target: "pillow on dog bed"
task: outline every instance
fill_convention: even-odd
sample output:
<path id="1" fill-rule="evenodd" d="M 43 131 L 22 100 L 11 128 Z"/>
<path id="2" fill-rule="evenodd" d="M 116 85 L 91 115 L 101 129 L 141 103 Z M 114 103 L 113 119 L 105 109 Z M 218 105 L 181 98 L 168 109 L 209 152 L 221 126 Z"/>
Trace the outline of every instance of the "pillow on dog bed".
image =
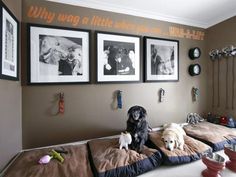
<path id="1" fill-rule="evenodd" d="M 192 125 L 188 125 L 184 127 L 186 134 L 203 142 L 207 144 L 213 148 L 213 151 L 218 151 L 224 149 L 224 145 L 228 143 L 231 144 L 233 143 L 234 145 L 236 142 L 236 129 L 234 128 L 229 128 L 224 126 L 218 125 L 212 123 L 206 122 L 202 122 Z"/>
<path id="2" fill-rule="evenodd" d="M 44 165 L 38 163 L 39 159 L 43 156 L 48 154 L 54 148 L 49 148 L 26 151 L 20 154 L 10 167 L 7 170 L 4 177 L 60 177 L 64 176 L 73 177 L 93 177 L 93 173 L 90 166 L 88 154 L 88 149 L 86 143 L 81 145 L 77 145 L 63 146 L 63 150 L 67 151 L 67 154 L 60 154 L 64 157 L 64 162 L 62 163 L 55 159 L 51 159 L 49 163 Z M 59 147 L 55 147 L 55 149 L 62 149 Z"/>
<path id="3" fill-rule="evenodd" d="M 153 146 L 161 151 L 163 155 L 163 158 L 164 164 L 169 165 L 173 165 L 187 163 L 200 159 L 204 153 L 211 152 L 212 150 L 209 146 L 203 143 L 188 136 L 184 136 L 184 142 L 185 140 L 184 149 L 185 150 L 175 149 L 173 151 L 169 151 L 169 150 L 165 148 L 165 144 L 163 142 L 161 138 L 162 137 L 162 133 L 160 132 L 150 132 L 149 135 L 149 143 Z"/>
<path id="4" fill-rule="evenodd" d="M 145 172 L 153 169 L 160 165 L 162 161 L 161 155 L 159 151 L 155 149 L 152 149 L 145 147 L 144 148 L 141 154 L 140 154 L 135 151 L 131 150 L 119 149 L 119 139 L 100 139 L 89 141 L 88 144 L 92 166 L 95 173 L 95 176 L 100 177 L 131 177 L 136 176 Z"/>

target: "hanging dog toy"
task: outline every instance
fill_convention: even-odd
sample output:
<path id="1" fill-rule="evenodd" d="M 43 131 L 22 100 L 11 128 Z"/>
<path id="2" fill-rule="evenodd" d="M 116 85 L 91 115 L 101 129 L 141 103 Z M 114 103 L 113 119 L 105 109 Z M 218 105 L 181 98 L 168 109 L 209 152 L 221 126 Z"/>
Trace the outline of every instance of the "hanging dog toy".
<path id="1" fill-rule="evenodd" d="M 159 102 L 163 102 L 165 93 L 165 90 L 161 88 L 159 91 Z"/>
<path id="2" fill-rule="evenodd" d="M 193 87 L 192 90 L 193 101 L 197 101 L 198 97 L 200 94 L 200 92 L 198 88 Z"/>
<path id="3" fill-rule="evenodd" d="M 59 106 L 58 104 L 59 108 L 58 113 L 63 114 L 64 114 L 64 110 L 65 112 L 64 107 L 64 93 L 60 93 L 59 96 Z"/>
<path id="4" fill-rule="evenodd" d="M 123 91 L 119 90 L 117 92 L 117 105 L 118 109 L 122 109 L 122 92 Z"/>

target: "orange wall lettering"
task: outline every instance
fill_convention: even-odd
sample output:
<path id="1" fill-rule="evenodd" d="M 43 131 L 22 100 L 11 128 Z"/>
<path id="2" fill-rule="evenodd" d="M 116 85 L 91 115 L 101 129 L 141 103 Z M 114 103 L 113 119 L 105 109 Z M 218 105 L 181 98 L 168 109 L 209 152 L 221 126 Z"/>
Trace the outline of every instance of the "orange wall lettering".
<path id="1" fill-rule="evenodd" d="M 58 22 L 64 24 L 69 24 L 74 27 L 77 27 L 81 25 L 85 25 L 90 26 L 93 28 L 99 27 L 111 29 L 112 28 L 118 30 L 128 31 L 132 33 L 142 34 L 144 33 L 150 35 L 156 35 L 173 37 L 180 38 L 184 38 L 194 40 L 204 40 L 205 33 L 203 31 L 199 30 L 194 30 L 181 27 L 171 26 L 170 27 L 166 29 L 162 29 L 161 27 L 157 26 L 152 26 L 130 22 L 125 20 L 114 20 L 109 17 L 105 17 L 96 15 L 90 16 L 81 16 L 73 14 L 67 13 L 58 13 L 51 11 L 45 7 L 38 6 L 34 5 L 32 5 L 28 8 L 27 13 L 27 17 L 29 18 L 38 19 L 44 21 L 49 24 L 53 23 L 54 22 Z"/>

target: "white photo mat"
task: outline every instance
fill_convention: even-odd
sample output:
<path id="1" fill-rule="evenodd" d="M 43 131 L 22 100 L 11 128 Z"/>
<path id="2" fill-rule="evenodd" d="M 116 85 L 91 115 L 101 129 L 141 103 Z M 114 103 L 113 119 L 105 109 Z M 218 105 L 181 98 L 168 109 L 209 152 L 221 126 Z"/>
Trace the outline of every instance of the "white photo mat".
<path id="1" fill-rule="evenodd" d="M 1 32 L 2 39 L 1 44 L 2 48 L 1 61 L 1 78 L 13 80 L 19 80 L 19 74 L 18 67 L 19 63 L 18 54 L 18 31 L 19 25 L 17 20 L 5 6 L 4 4 L 1 10 L 2 10 L 1 24 L 2 28 L 2 34 Z"/>
<path id="2" fill-rule="evenodd" d="M 140 81 L 140 38 L 136 36 L 128 36 L 119 34 L 115 34 L 103 33 L 98 32 L 97 35 L 97 82 L 132 82 L 132 81 L 136 82 Z M 104 41 L 118 42 L 129 43 L 133 43 L 134 45 L 134 54 L 135 62 L 134 66 L 135 70 L 135 74 L 133 75 L 104 75 L 104 66 L 103 59 L 104 45 Z"/>
<path id="3" fill-rule="evenodd" d="M 157 38 L 153 38 L 145 37 L 145 43 L 144 45 L 146 46 L 145 53 L 145 81 L 151 81 L 149 82 L 156 81 L 178 81 L 179 79 L 179 42 L 174 40 L 161 39 Z M 173 50 L 173 60 L 172 62 L 173 68 L 170 68 L 173 70 L 172 73 L 168 74 L 152 74 L 151 69 L 152 61 L 152 51 L 151 47 L 152 45 L 155 46 L 160 46 L 163 48 L 172 48 Z M 171 60 L 169 59 L 168 59 L 169 61 Z"/>
<path id="4" fill-rule="evenodd" d="M 29 41 L 30 43 L 30 84 L 37 83 L 83 83 L 88 82 L 90 81 L 89 60 L 89 32 L 85 31 L 74 30 L 54 28 L 55 27 L 43 27 L 31 25 L 29 25 L 30 37 Z M 48 36 L 67 38 L 82 38 L 82 75 L 58 75 L 59 69 L 58 65 L 51 65 L 39 61 L 40 55 L 40 36 L 45 36 L 43 35 Z M 42 67 L 44 67 L 44 71 L 48 71 L 48 74 L 42 73 Z M 64 49 L 62 50 L 66 50 L 68 49 Z"/>

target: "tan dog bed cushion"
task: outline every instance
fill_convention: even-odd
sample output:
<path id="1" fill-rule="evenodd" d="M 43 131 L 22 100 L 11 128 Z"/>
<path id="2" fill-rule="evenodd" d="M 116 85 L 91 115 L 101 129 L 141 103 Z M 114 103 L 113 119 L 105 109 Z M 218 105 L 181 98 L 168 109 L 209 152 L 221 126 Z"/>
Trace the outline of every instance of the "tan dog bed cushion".
<path id="1" fill-rule="evenodd" d="M 165 148 L 165 145 L 161 138 L 162 136 L 162 132 L 150 132 L 149 135 L 149 143 L 154 147 L 158 149 L 162 152 L 163 156 L 164 164 L 168 165 L 172 165 L 179 164 L 187 163 L 200 159 L 204 153 L 210 152 L 213 149 L 207 145 L 203 143 L 188 136 L 184 136 L 184 142 L 185 140 L 184 149 L 185 150 L 175 149 L 173 151 L 169 151 L 169 150 Z"/>
<path id="2" fill-rule="evenodd" d="M 19 157 L 17 158 L 6 172 L 4 177 L 94 177 L 90 165 L 88 155 L 88 151 L 87 146 L 88 145 L 84 144 L 82 145 L 78 145 L 64 146 L 63 149 L 69 152 L 66 154 L 61 154 L 64 158 L 64 162 L 62 163 L 55 159 L 51 159 L 51 161 L 47 164 L 41 165 L 43 164 L 38 164 L 38 160 L 43 156 L 48 154 L 52 148 L 48 149 L 33 150 L 31 151 L 21 153 Z M 54 149 L 60 149 L 58 146 Z"/>
<path id="3" fill-rule="evenodd" d="M 145 147 L 141 154 L 137 153 L 136 151 L 130 150 L 126 151 L 125 149 L 119 149 L 119 141 L 118 137 L 113 139 L 100 139 L 89 141 L 88 144 L 91 157 L 91 162 L 93 163 L 92 167 L 93 167 L 95 172 L 95 176 L 102 177 L 131 177 L 136 176 L 145 172 L 153 169 L 160 165 L 162 162 L 161 154 L 158 150 Z"/>
<path id="4" fill-rule="evenodd" d="M 200 123 L 194 124 L 190 124 L 184 127 L 186 134 L 203 142 L 207 144 L 212 147 L 213 151 L 218 151 L 223 149 L 225 144 L 229 143 L 230 144 L 235 144 L 236 142 L 236 129 L 234 128 L 229 128 L 221 125 L 217 125 L 212 123 L 206 122 L 202 122 Z"/>

